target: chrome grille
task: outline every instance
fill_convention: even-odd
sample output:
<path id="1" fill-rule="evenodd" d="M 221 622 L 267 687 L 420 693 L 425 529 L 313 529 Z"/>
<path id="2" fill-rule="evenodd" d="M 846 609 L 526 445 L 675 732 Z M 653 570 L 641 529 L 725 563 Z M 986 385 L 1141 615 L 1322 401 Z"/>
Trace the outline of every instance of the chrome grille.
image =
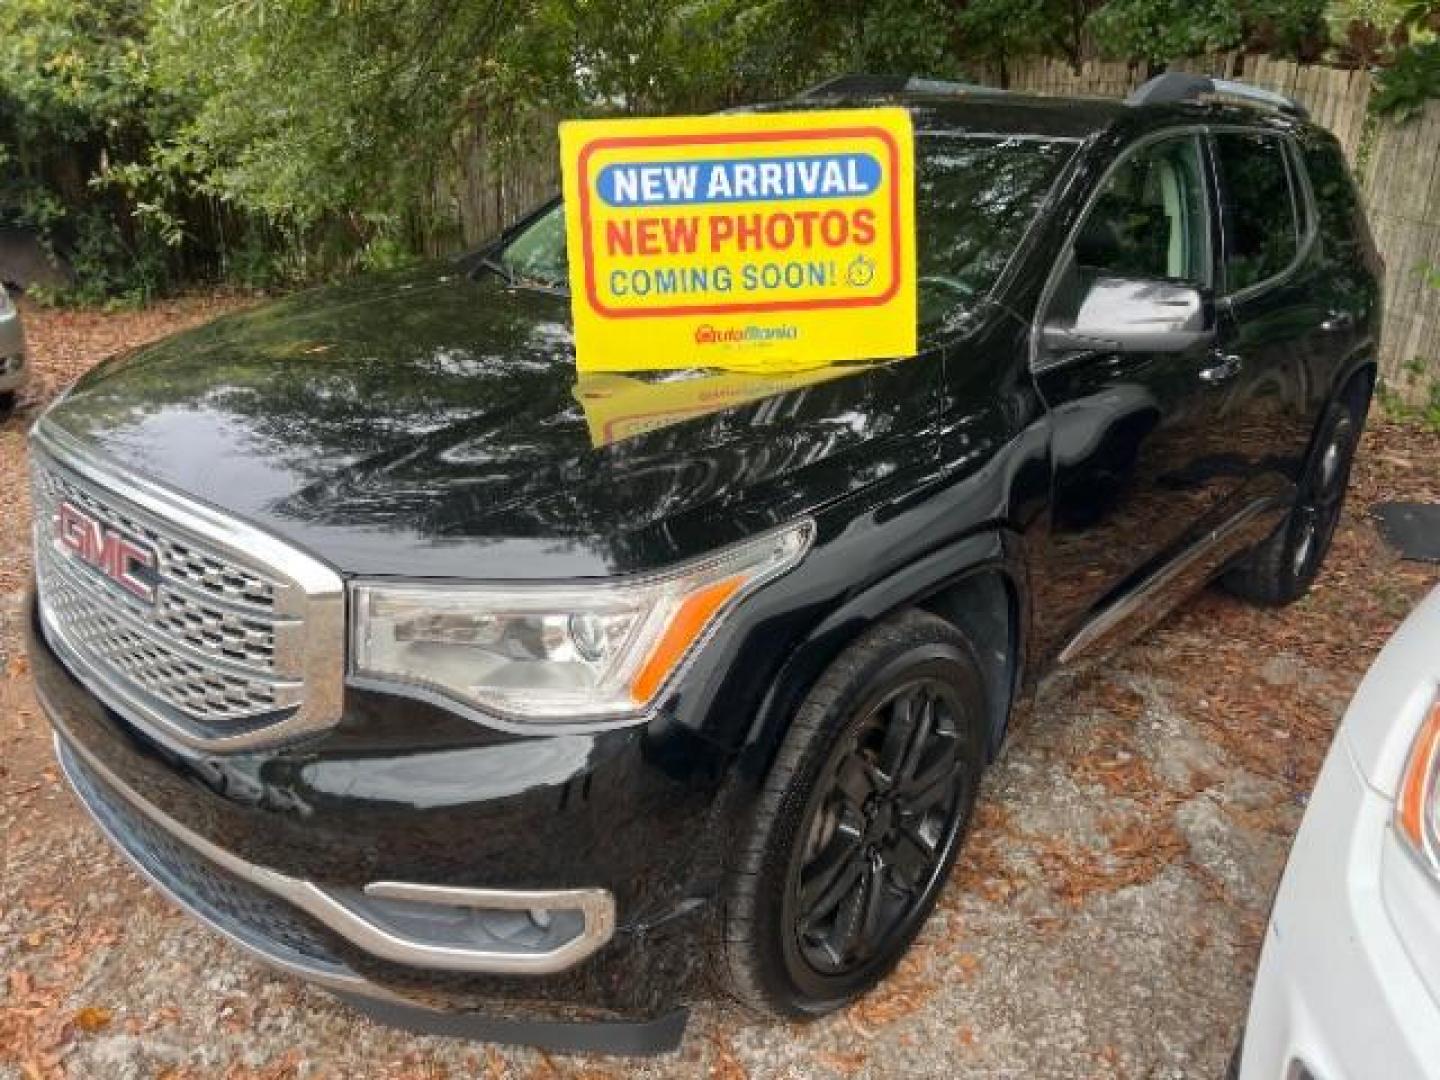
<path id="1" fill-rule="evenodd" d="M 174 585 L 189 586 L 204 597 L 266 609 L 273 609 L 277 581 L 211 554 L 206 553 L 168 533 L 163 524 L 151 525 L 132 512 L 127 512 L 114 495 L 106 496 L 79 481 L 56 470 L 53 464 L 43 467 L 38 462 L 32 476 L 37 518 L 41 509 L 53 516 L 62 500 L 69 501 L 105 525 L 147 543 L 156 550 L 161 574 Z"/>
<path id="2" fill-rule="evenodd" d="M 96 469 L 55 433 L 38 430 L 31 443 L 37 581 L 43 621 L 52 644 L 82 680 L 118 711 L 193 745 L 223 748 L 249 745 L 331 725 L 338 719 L 343 611 L 340 581 L 334 574 L 274 539 L 131 476 Z M 65 502 L 101 526 L 147 546 L 155 555 L 153 605 L 137 599 L 58 541 L 55 523 Z"/>
<path id="3" fill-rule="evenodd" d="M 272 665 L 225 668 L 211 661 L 209 655 L 198 657 L 183 645 L 184 639 L 166 632 L 166 624 L 160 617 L 148 621 L 131 610 L 135 605 L 103 595 L 110 587 L 93 573 L 66 565 L 68 560 L 51 549 L 40 552 L 37 567 L 48 615 L 64 629 L 70 641 L 153 697 L 208 725 L 220 721 L 245 721 L 299 704 L 300 683 L 276 678 Z M 167 604 L 163 591 L 158 605 Z"/>
<path id="4" fill-rule="evenodd" d="M 165 590 L 158 595 L 154 617 L 155 624 L 178 639 L 226 661 L 273 669 L 275 650 L 276 628 L 274 621 L 224 609 L 216 605 L 194 600 L 177 591 Z"/>

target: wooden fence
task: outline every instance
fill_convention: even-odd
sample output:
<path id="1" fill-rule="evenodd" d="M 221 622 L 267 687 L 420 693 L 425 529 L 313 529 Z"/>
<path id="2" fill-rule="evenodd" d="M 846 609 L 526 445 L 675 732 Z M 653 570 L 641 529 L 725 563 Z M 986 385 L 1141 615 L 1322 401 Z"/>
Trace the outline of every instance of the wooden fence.
<path id="1" fill-rule="evenodd" d="M 536 116 L 526 133 L 528 145 L 526 153 L 516 153 L 511 147 L 498 154 L 479 123 L 461 137 L 457 149 L 458 168 L 438 181 L 434 218 L 453 220 L 457 231 L 450 236 L 436 236 L 431 242 L 435 255 L 447 250 L 473 247 L 489 239 L 559 191 L 557 120 L 551 117 Z"/>
<path id="2" fill-rule="evenodd" d="M 1385 336 L 1382 354 L 1382 370 L 1390 387 L 1413 401 L 1440 392 L 1440 102 L 1430 102 L 1423 114 L 1404 124 L 1380 123 L 1364 163 L 1364 187 L 1372 230 L 1387 263 Z"/>
<path id="3" fill-rule="evenodd" d="M 1305 104 L 1316 121 L 1337 135 L 1352 163 L 1358 158 L 1366 132 L 1371 81 L 1367 72 L 1316 65 L 1302 65 L 1260 56 L 1223 53 L 1176 62 L 1173 69 L 1238 80 L 1288 95 Z M 1019 65 L 1010 71 L 1009 89 L 1037 94 L 1123 97 L 1148 78 L 1141 68 L 1121 62 L 1085 62 L 1077 72 L 1066 61 L 1040 60 Z M 993 81 L 992 72 L 983 74 L 983 81 Z"/>
<path id="4" fill-rule="evenodd" d="M 1440 382 L 1440 285 L 1435 281 L 1440 263 L 1440 102 L 1432 102 L 1422 115 L 1404 124 L 1369 116 L 1371 81 L 1366 72 L 1228 53 L 1187 60 L 1175 68 L 1241 80 L 1294 97 L 1308 108 L 1316 121 L 1335 133 L 1361 181 L 1371 226 L 1387 265 L 1385 330 L 1380 359 L 1383 377 L 1392 389 L 1411 398 L 1425 395 Z M 463 166 L 436 191 L 459 225 L 458 241 L 471 246 L 498 231 L 559 188 L 554 119 L 536 118 L 534 134 L 535 153 L 519 159 L 509 154 L 503 167 L 494 164 L 482 130 L 478 130 L 461 145 Z M 1123 63 L 1089 61 L 1076 70 L 1062 60 L 1036 60 L 1009 68 L 1009 89 L 1040 94 L 1122 97 L 1146 79 L 1142 69 Z M 981 81 L 999 83 L 994 73 L 980 73 Z"/>

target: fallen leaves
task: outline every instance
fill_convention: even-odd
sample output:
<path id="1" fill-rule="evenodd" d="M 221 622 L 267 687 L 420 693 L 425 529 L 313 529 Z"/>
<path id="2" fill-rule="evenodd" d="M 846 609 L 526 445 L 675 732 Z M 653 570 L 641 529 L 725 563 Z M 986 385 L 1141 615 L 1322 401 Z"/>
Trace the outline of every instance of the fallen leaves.
<path id="1" fill-rule="evenodd" d="M 1048 888 L 1067 905 L 1078 908 L 1093 896 L 1149 882 L 1183 854 L 1186 846 L 1183 838 L 1170 820 L 1129 822 L 1107 828 L 1110 842 L 1106 848 L 1097 849 L 1059 837 L 1047 837 L 1040 841 L 1039 862 L 1044 869 Z"/>
<path id="2" fill-rule="evenodd" d="M 1118 738 L 1114 742 L 1103 739 L 1095 750 L 1076 759 L 1073 771 L 1077 783 L 1099 786 L 1110 796 L 1122 797 L 1138 801 L 1149 801 L 1166 787 L 1147 760 L 1132 747 L 1127 747 L 1124 741 Z"/>
<path id="3" fill-rule="evenodd" d="M 89 1005 L 77 1011 L 73 1017 L 73 1022 L 78 1029 L 87 1034 L 96 1034 L 109 1026 L 114 1015 L 112 1010 L 101 1006 Z"/>
<path id="4" fill-rule="evenodd" d="M 816 1054 L 816 1058 L 819 1063 L 834 1072 L 842 1076 L 850 1076 L 859 1071 L 868 1062 L 868 1055 L 862 1051 L 843 1052 L 826 1050 L 821 1050 Z"/>
<path id="5" fill-rule="evenodd" d="M 716 1032 L 710 1038 L 711 1056 L 708 1074 L 711 1080 L 749 1080 L 749 1074 L 739 1059 L 727 1035 L 722 1032 Z"/>
<path id="6" fill-rule="evenodd" d="M 912 947 L 887 979 L 847 1009 L 846 1017 L 857 1030 L 868 1035 L 870 1030 L 888 1025 L 919 1010 L 935 992 L 940 973 L 932 970 L 930 954 L 922 947 Z"/>

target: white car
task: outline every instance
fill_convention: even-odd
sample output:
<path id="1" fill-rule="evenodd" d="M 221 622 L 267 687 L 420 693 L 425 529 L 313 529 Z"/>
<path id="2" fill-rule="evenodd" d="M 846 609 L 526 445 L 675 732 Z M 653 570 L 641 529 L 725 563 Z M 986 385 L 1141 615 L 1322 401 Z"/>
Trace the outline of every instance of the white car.
<path id="1" fill-rule="evenodd" d="M 1419 606 L 1382 651 L 1354 697 L 1325 762 L 1284 873 L 1265 939 L 1239 1061 L 1240 1080 L 1281 1080 L 1440 1077 L 1440 803 L 1437 799 L 1440 759 L 1440 592 L 1438 588 Z"/>
<path id="2" fill-rule="evenodd" d="M 22 388 L 28 377 L 25 340 L 18 311 L 2 284 L 0 284 L 0 415 L 6 414 L 13 403 L 16 393 Z"/>

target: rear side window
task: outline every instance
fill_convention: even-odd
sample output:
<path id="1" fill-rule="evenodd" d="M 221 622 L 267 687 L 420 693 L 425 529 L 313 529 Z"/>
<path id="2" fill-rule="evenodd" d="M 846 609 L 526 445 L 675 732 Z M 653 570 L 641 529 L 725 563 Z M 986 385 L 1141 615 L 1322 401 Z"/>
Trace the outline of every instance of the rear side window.
<path id="1" fill-rule="evenodd" d="M 1365 224 L 1358 193 L 1338 146 L 1316 138 L 1307 145 L 1304 153 L 1305 165 L 1324 228 L 1324 239 L 1327 244 L 1353 244 L 1365 235 Z"/>
<path id="2" fill-rule="evenodd" d="M 1297 202 L 1282 142 L 1275 136 L 1249 133 L 1223 132 L 1213 135 L 1219 177 L 1223 193 L 1226 285 L 1232 293 L 1281 274 L 1292 262 L 1297 254 L 1301 234 L 1297 214 Z"/>

